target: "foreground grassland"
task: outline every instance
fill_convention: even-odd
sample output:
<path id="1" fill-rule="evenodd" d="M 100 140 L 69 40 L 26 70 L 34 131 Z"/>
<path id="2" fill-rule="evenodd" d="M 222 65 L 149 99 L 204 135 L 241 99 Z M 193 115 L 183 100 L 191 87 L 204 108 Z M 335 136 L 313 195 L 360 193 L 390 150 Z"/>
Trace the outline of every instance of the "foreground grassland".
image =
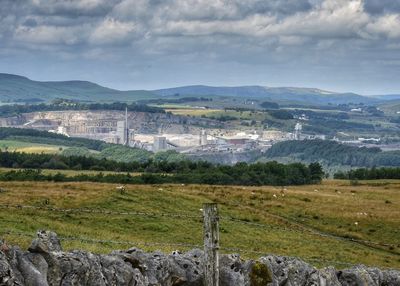
<path id="1" fill-rule="evenodd" d="M 33 238 L 21 234 L 32 234 L 39 229 L 51 229 L 63 237 L 78 237 L 86 239 L 131 242 L 124 244 L 116 244 L 112 242 L 91 242 L 75 240 L 66 240 L 62 242 L 65 249 L 83 249 L 103 253 L 116 249 L 124 249 L 135 246 L 150 250 L 172 251 L 177 249 L 186 250 L 184 246 L 144 245 L 133 242 L 162 243 L 185 243 L 202 245 L 202 231 L 201 208 L 203 202 L 218 202 L 221 214 L 220 227 L 222 248 L 238 248 L 243 250 L 221 250 L 225 252 L 239 252 L 245 258 L 261 256 L 258 252 L 300 257 L 317 266 L 335 265 L 339 267 L 346 267 L 341 262 L 387 267 L 400 268 L 400 181 L 367 181 L 355 186 L 346 181 L 332 180 L 319 185 L 288 187 L 238 187 L 186 185 L 128 185 L 124 194 L 118 191 L 115 184 L 83 183 L 0 182 L 0 224 L 1 236 L 11 244 L 27 247 Z M 199 217 L 173 217 L 157 215 L 133 214 L 68 213 L 56 211 L 22 208 L 4 208 L 5 204 L 58 208 L 74 208 L 100 209 L 115 212 L 133 212 L 176 213 Z M 225 218 L 234 217 L 254 224 L 247 224 Z M 266 224 L 265 228 L 255 224 Z"/>

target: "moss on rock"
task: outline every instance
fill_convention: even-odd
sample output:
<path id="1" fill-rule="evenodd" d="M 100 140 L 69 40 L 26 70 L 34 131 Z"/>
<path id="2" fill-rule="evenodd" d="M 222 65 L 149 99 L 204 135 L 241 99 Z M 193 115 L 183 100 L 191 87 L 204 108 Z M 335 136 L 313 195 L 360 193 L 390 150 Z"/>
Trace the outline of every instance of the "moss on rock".
<path id="1" fill-rule="evenodd" d="M 266 286 L 267 284 L 272 282 L 272 274 L 270 270 L 266 265 L 262 263 L 257 261 L 253 266 L 251 271 L 250 274 L 250 278 L 251 286 Z"/>

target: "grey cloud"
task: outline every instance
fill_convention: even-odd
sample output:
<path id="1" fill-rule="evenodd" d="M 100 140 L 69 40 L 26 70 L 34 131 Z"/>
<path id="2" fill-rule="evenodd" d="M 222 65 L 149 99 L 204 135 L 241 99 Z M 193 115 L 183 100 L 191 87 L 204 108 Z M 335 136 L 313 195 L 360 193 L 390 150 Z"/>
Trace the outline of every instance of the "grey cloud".
<path id="1" fill-rule="evenodd" d="M 29 53 L 51 65 L 61 65 L 70 71 L 82 64 L 89 66 L 99 67 L 98 75 L 102 70 L 99 65 L 104 63 L 103 72 L 111 68 L 116 76 L 120 67 L 124 74 L 131 74 L 133 79 L 145 81 L 145 77 L 158 76 L 171 67 L 182 77 L 188 76 L 188 71 L 205 62 L 211 67 L 193 72 L 192 77 L 206 78 L 214 66 L 218 70 L 229 67 L 233 78 L 249 78 L 252 71 L 263 75 L 262 67 L 270 71 L 272 66 L 282 71 L 281 76 L 285 77 L 284 70 L 299 71 L 306 69 L 316 73 L 330 67 L 334 72 L 343 67 L 349 68 L 362 62 L 369 63 L 377 69 L 390 64 L 391 71 L 400 70 L 398 49 L 400 42 L 400 3 L 395 0 L 61 0 L 0 0 L 2 5 L 0 11 L 0 65 L 5 62 L 10 50 L 19 62 Z M 140 70 L 130 71 L 136 67 L 149 67 L 153 67 L 140 74 Z M 246 75 L 234 70 L 235 66 L 246 71 Z M 391 55 L 393 59 L 381 59 L 382 54 Z"/>
<path id="2" fill-rule="evenodd" d="M 313 7 L 311 3 L 307 0 L 278 0 L 276 1 L 238 1 L 238 5 L 241 11 L 243 11 L 247 14 L 254 13 L 259 13 L 263 14 L 268 13 L 281 13 L 285 15 L 293 14 L 299 12 L 304 12 L 309 10 Z"/>
<path id="3" fill-rule="evenodd" d="M 372 14 L 393 13 L 399 13 L 400 11 L 400 1 L 396 0 L 365 0 L 364 5 L 365 10 L 369 13 Z"/>
<path id="4" fill-rule="evenodd" d="M 74 18 L 84 16 L 90 16 L 97 17 L 107 15 L 111 11 L 113 7 L 122 0 L 31 0 L 30 5 L 32 6 L 33 12 L 42 15 L 57 15 Z"/>
<path id="5" fill-rule="evenodd" d="M 23 23 L 24 26 L 35 27 L 37 26 L 37 21 L 35 19 L 29 18 Z"/>

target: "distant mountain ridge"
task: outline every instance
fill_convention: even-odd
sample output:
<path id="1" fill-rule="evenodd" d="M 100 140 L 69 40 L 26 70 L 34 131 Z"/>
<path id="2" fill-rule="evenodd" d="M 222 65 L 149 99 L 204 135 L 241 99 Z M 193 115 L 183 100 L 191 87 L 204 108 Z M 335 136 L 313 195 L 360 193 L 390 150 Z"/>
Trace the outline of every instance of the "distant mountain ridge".
<path id="1" fill-rule="evenodd" d="M 31 102 L 48 102 L 58 98 L 62 98 L 81 101 L 90 101 L 94 102 L 99 101 L 107 102 L 114 101 L 133 101 L 159 98 L 183 96 L 234 97 L 245 99 L 253 99 L 263 101 L 272 101 L 280 103 L 296 103 L 306 105 L 324 105 L 328 104 L 361 103 L 369 104 L 378 103 L 383 101 L 396 99 L 400 97 L 396 95 L 379 95 L 375 97 L 369 97 L 360 95 L 353 93 L 339 93 L 312 88 L 281 87 L 249 86 L 225 87 L 220 87 L 200 85 L 186 86 L 172 88 L 153 90 L 140 90 L 122 91 L 105 87 L 92 82 L 75 80 L 69 81 L 35 81 L 23 76 L 3 73 L 0 73 L 0 102 L 6 103 Z"/>
<path id="2" fill-rule="evenodd" d="M 216 87 L 200 85 L 155 90 L 153 92 L 161 96 L 185 95 L 190 96 L 239 96 L 251 99 L 259 99 L 280 102 L 290 102 L 304 104 L 304 103 L 317 104 L 326 104 L 330 103 L 335 104 L 342 104 L 351 102 L 356 103 L 375 103 L 380 101 L 380 99 L 360 95 L 353 93 L 338 93 L 312 88 L 279 87 L 249 86 L 227 87 Z"/>
<path id="3" fill-rule="evenodd" d="M 60 98 L 83 101 L 118 101 L 133 101 L 145 98 L 145 99 L 154 97 L 154 94 L 148 91 L 121 91 L 101 86 L 97 84 L 87 81 L 80 81 L 76 80 L 72 81 L 34 81 L 22 76 L 0 73 L 0 101 L 5 102 L 24 102 L 49 101 Z"/>

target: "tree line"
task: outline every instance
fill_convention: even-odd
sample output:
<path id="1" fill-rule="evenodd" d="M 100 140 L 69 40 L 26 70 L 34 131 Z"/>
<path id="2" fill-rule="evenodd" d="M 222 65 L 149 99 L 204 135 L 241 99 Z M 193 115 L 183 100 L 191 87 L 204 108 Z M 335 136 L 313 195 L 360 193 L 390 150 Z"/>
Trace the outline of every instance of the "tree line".
<path id="1" fill-rule="evenodd" d="M 325 162 L 330 165 L 345 165 L 357 167 L 367 167 L 371 168 L 375 166 L 380 166 L 395 167 L 400 166 L 400 151 L 383 151 L 379 148 L 375 147 L 371 148 L 363 147 L 359 147 L 342 144 L 334 141 L 322 140 L 303 140 L 301 141 L 287 141 L 274 144 L 266 153 L 266 158 L 289 157 L 300 161 L 311 162 L 316 161 L 321 162 Z"/>
<path id="2" fill-rule="evenodd" d="M 161 108 L 149 106 L 145 104 L 131 103 L 130 104 L 118 102 L 110 103 L 85 103 L 61 99 L 53 101 L 53 102 L 49 104 L 40 103 L 42 104 L 24 104 L 4 105 L 0 106 L 0 116 L 5 117 L 16 116 L 23 113 L 46 111 L 53 111 L 76 110 L 115 110 L 124 111 L 127 107 L 128 111 L 137 112 L 161 113 L 165 113 L 165 110 Z"/>
<path id="3" fill-rule="evenodd" d="M 373 168 L 369 169 L 365 168 L 358 168 L 360 169 L 355 169 L 345 172 L 338 172 L 334 174 L 334 178 L 337 179 L 362 180 L 366 180 L 387 179 L 400 179 L 400 168 Z"/>
<path id="4" fill-rule="evenodd" d="M 132 176 L 128 174 L 102 174 L 92 175 L 82 174 L 70 177 L 60 174 L 44 174 L 40 171 L 22 170 L 5 172 L 0 174 L 0 180 L 64 181 L 87 181 L 117 183 L 148 184 L 163 183 L 179 183 L 225 185 L 301 185 L 321 182 L 324 175 L 322 168 L 317 162 L 306 165 L 300 163 L 284 164 L 273 162 L 251 164 L 239 163 L 233 166 L 217 165 L 202 161 L 195 162 L 191 161 L 181 161 L 171 162 L 150 160 L 145 162 L 130 162 L 126 163 L 88 157 L 72 156 L 67 157 L 58 155 L 42 154 L 30 154 L 14 152 L 0 152 L 0 167 L 6 167 L 32 169 L 63 169 L 86 170 L 132 172 L 144 173 L 139 176 Z"/>

